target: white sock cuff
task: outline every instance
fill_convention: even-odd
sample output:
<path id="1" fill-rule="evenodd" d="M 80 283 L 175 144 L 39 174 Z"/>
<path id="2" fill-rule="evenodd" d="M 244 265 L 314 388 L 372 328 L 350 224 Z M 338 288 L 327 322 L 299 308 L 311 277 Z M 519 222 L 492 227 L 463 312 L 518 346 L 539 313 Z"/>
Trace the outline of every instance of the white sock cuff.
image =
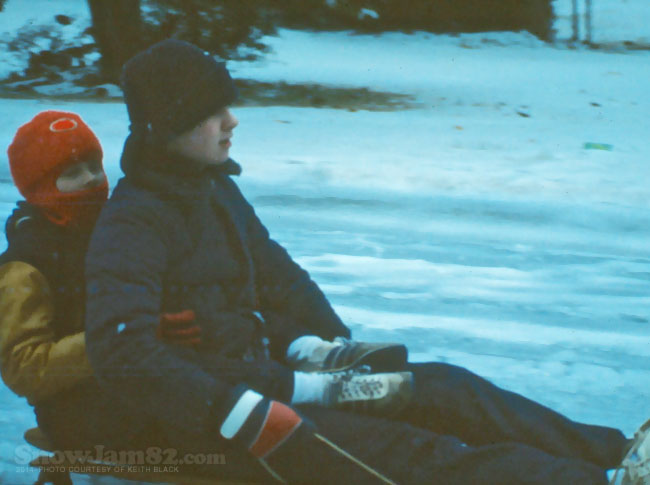
<path id="1" fill-rule="evenodd" d="M 326 374 L 298 372 L 294 372 L 294 389 L 291 404 L 318 403 L 322 403 L 324 399 L 325 390 L 332 377 Z"/>
<path id="2" fill-rule="evenodd" d="M 313 352 L 317 348 L 325 343 L 319 336 L 308 335 L 297 338 L 289 346 L 286 355 L 287 359 L 291 361 L 299 361 L 309 357 Z"/>

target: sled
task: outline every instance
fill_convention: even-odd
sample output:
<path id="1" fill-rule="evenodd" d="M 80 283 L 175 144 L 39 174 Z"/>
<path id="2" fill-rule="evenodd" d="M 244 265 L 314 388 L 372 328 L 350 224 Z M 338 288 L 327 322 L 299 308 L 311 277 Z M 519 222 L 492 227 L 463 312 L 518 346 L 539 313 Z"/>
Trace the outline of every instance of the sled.
<path id="1" fill-rule="evenodd" d="M 39 476 L 34 485 L 74 485 L 69 473 L 75 473 L 86 475 L 106 476 L 149 483 L 165 483 L 181 485 L 254 485 L 251 483 L 225 481 L 217 479 L 193 476 L 188 474 L 172 472 L 147 472 L 129 471 L 127 467 L 115 463 L 99 462 L 91 460 L 75 461 L 57 459 L 53 461 L 53 456 L 44 453 L 33 460 L 28 464 L 32 467 L 40 469 Z M 25 441 L 40 450 L 51 453 L 59 451 L 40 428 L 36 427 L 27 430 L 24 434 Z"/>

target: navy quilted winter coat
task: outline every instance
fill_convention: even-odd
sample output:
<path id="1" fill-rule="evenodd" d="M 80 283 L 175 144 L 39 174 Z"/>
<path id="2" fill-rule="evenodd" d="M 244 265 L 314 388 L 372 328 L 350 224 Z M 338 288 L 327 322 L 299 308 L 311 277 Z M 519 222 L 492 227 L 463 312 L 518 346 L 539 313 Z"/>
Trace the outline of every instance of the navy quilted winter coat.
<path id="1" fill-rule="evenodd" d="M 126 176 L 120 180 L 97 223 L 89 247 L 86 264 L 87 297 L 86 336 L 89 359 L 102 385 L 130 412 L 183 431 L 199 433 L 218 426 L 235 386 L 243 383 L 269 397 L 289 401 L 293 385 L 291 371 L 277 363 L 289 342 L 300 335 L 313 334 L 327 339 L 350 334 L 315 283 L 270 236 L 230 176 L 240 173 L 239 165 L 232 161 L 205 169 L 189 160 L 152 155 L 153 150 L 130 149 L 128 143 L 121 163 Z M 203 330 L 203 342 L 197 349 L 175 346 L 156 339 L 155 332 L 160 313 L 177 311 L 193 309 Z M 270 338 L 273 360 L 265 359 L 262 341 Z M 256 310 L 264 316 L 264 325 L 253 314 Z"/>

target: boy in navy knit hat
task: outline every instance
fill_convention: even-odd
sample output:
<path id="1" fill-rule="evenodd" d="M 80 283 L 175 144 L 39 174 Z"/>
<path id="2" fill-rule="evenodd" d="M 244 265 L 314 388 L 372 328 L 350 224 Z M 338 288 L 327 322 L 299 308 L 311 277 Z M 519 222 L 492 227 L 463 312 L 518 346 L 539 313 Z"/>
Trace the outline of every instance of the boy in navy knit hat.
<path id="1" fill-rule="evenodd" d="M 168 447 L 184 452 L 228 450 L 226 466 L 198 468 L 212 477 L 266 482 L 272 478 L 292 483 L 509 483 L 554 484 L 606 483 L 605 469 L 618 465 L 626 440 L 619 430 L 578 424 L 536 403 L 502 389 L 461 368 L 440 363 L 407 364 L 404 345 L 349 342 L 350 333 L 311 278 L 269 234 L 231 178 L 242 170 L 228 155 L 237 120 L 228 107 L 237 92 L 225 66 L 191 44 L 168 39 L 139 54 L 124 66 L 123 87 L 131 124 L 121 163 L 125 177 L 118 183 L 96 226 L 87 257 L 87 345 L 90 362 L 106 390 L 123 406 L 146 422 L 156 422 Z M 191 348 L 174 347 L 155 338 L 156 315 L 162 312 L 178 313 L 190 310 L 201 330 L 201 340 Z"/>
<path id="2" fill-rule="evenodd" d="M 210 167 L 239 174 L 240 168 L 229 157 L 233 134 L 238 122 L 228 107 L 236 98 L 237 90 L 224 64 L 216 62 L 210 55 L 185 42 L 167 39 L 134 57 L 125 66 L 122 82 L 131 124 L 131 135 L 127 144 L 130 150 L 145 146 L 166 147 L 166 153 L 178 156 L 198 169 Z M 406 364 L 406 347 L 398 344 L 362 343 L 347 340 L 349 333 L 325 302 L 319 302 L 327 315 L 323 319 L 323 330 L 315 326 L 315 332 L 328 331 L 327 335 L 337 337 L 332 341 L 324 340 L 317 335 L 309 334 L 308 325 L 288 326 L 286 319 L 272 318 L 266 330 L 274 355 L 298 371 L 317 372 L 333 372 L 368 364 L 374 370 L 402 371 Z M 294 376 L 294 400 L 303 394 L 306 399 L 323 394 L 328 386 L 326 382 L 335 376 L 306 374 L 300 372 Z M 135 157 L 124 156 L 123 169 L 127 175 L 140 172 L 130 164 L 144 162 Z M 256 301 L 253 315 L 262 325 L 265 321 L 262 310 Z M 177 163 L 164 156 L 155 158 L 159 164 L 163 158 L 171 166 Z M 398 376 L 398 380 L 408 379 L 409 376 Z"/>
<path id="3" fill-rule="evenodd" d="M 126 63 L 123 71 L 122 84 L 132 130 L 149 129 L 154 140 L 164 143 L 183 133 L 188 131 L 233 102 L 237 95 L 237 90 L 224 63 L 216 62 L 211 55 L 185 42 L 174 40 L 168 40 L 157 44 L 139 54 Z"/>

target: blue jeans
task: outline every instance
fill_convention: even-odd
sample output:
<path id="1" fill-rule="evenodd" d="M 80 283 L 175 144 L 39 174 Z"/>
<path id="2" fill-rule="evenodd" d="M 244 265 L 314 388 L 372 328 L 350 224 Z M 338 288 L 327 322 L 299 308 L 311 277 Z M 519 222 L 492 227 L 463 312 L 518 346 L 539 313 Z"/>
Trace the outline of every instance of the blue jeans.
<path id="1" fill-rule="evenodd" d="M 398 415 L 390 419 L 374 417 L 311 406 L 298 406 L 299 411 L 316 425 L 319 433 L 353 456 L 400 484 L 551 484 L 555 485 L 606 484 L 605 469 L 618 466 L 627 441 L 621 432 L 610 428 L 577 423 L 541 405 L 514 393 L 502 389 L 463 368 L 441 363 L 409 364 L 409 369 L 414 373 L 415 393 L 411 404 Z M 378 483 L 377 478 L 308 433 L 291 439 L 268 457 L 268 464 L 289 483 L 346 484 Z M 165 426 L 153 426 L 134 436 L 124 433 L 124 443 L 112 445 L 133 449 L 154 445 L 177 450 L 179 455 L 187 453 L 223 453 L 226 464 L 193 467 L 191 473 L 223 479 L 268 483 L 273 480 L 257 461 L 231 443 L 222 440 L 212 432 L 196 436 L 175 433 L 174 443 L 164 433 Z M 67 402 L 65 413 L 83 413 L 89 402 L 87 396 L 78 406 Z M 106 415 L 106 420 L 111 421 L 117 415 Z M 90 437 L 88 442 L 97 441 L 98 437 Z"/>

